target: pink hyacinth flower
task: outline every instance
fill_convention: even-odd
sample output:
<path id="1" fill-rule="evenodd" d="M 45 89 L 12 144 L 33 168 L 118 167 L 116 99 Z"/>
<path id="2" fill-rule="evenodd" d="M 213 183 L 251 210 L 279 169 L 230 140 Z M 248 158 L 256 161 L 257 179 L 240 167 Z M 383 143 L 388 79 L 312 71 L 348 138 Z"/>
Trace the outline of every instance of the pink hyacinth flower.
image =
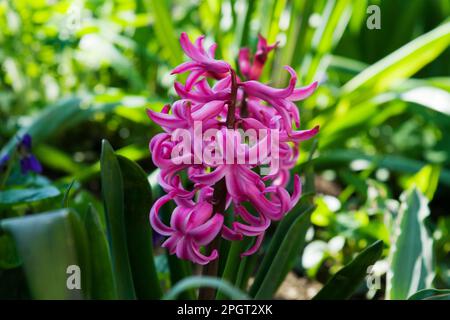
<path id="1" fill-rule="evenodd" d="M 168 195 L 157 200 L 150 213 L 150 220 L 154 229 L 160 234 L 169 237 L 162 245 L 168 249 L 171 254 L 176 254 L 179 258 L 192 261 L 199 264 L 203 265 L 217 258 L 218 254 L 216 249 L 208 256 L 203 255 L 200 251 L 200 247 L 208 245 L 218 234 L 221 231 L 223 223 L 223 217 L 220 213 L 212 215 L 212 205 L 206 202 L 198 203 L 194 207 L 189 208 L 178 206 L 172 214 L 170 222 L 170 227 L 165 225 L 159 218 L 158 213 L 161 207 L 171 199 Z"/>
<path id="2" fill-rule="evenodd" d="M 315 136 L 319 130 L 319 126 L 306 130 L 300 130 L 300 113 L 294 102 L 308 98 L 317 89 L 317 81 L 305 87 L 297 87 L 297 75 L 290 66 L 285 67 L 290 74 L 289 84 L 284 88 L 274 88 L 258 81 L 269 54 L 277 45 L 269 45 L 263 37 L 259 35 L 256 53 L 252 56 L 249 49 L 244 48 L 239 51 L 238 62 L 242 81 L 228 63 L 215 59 L 215 43 L 206 51 L 203 46 L 204 36 L 199 37 L 193 44 L 184 32 L 179 39 L 183 50 L 191 60 L 180 65 L 173 70 L 172 74 L 190 72 L 185 83 L 175 82 L 174 88 L 180 99 L 165 107 L 159 112 L 148 110 L 147 114 L 152 121 L 161 127 L 164 132 L 154 136 L 149 144 L 153 162 L 160 170 L 158 182 L 166 194 L 155 202 L 150 213 L 150 222 L 155 231 L 168 238 L 162 245 L 180 258 L 204 265 L 218 258 L 219 253 L 212 243 L 217 236 L 232 241 L 240 241 L 245 237 L 254 238 L 253 245 L 240 256 L 252 255 L 258 250 L 271 223 L 282 219 L 299 201 L 301 194 L 301 183 L 299 175 L 291 175 L 291 169 L 297 164 L 300 143 Z M 276 138 L 260 133 L 256 135 L 257 141 L 253 144 L 248 143 L 236 129 L 251 130 L 258 132 L 276 132 Z M 162 206 L 169 201 L 175 202 L 177 208 L 171 213 L 169 225 L 164 224 L 159 216 Z M 264 176 L 258 174 L 258 168 L 274 161 L 278 164 Z M 180 131 L 191 143 L 179 154 Z M 205 140 L 196 140 L 197 134 L 204 135 L 210 130 L 215 130 L 215 135 Z M 209 161 L 203 153 L 199 158 L 196 149 L 212 151 Z M 263 148 L 273 142 L 277 143 L 277 150 Z M 202 254 L 203 248 L 212 245 L 209 255 Z M 293 191 L 288 193 L 287 186 L 293 178 Z M 224 224 L 224 215 L 231 215 L 228 226 Z M 261 155 L 256 161 L 249 161 L 252 154 Z M 230 160 L 226 152 L 231 150 L 231 155 Z M 250 210 L 242 204 L 249 204 Z M 200 130 L 195 126 L 201 124 Z"/>

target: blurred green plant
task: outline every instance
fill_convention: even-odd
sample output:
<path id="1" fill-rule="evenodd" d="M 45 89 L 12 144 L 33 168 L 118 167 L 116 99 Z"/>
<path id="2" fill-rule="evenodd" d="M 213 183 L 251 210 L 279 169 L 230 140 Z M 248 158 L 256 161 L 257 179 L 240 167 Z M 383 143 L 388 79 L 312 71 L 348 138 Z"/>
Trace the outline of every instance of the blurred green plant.
<path id="1" fill-rule="evenodd" d="M 378 240 L 382 240 L 384 249 L 377 263 L 387 266 L 379 273 L 387 280 L 380 293 L 394 299 L 448 297 L 447 293 L 432 288 L 450 288 L 450 221 L 446 196 L 450 190 L 450 108 L 450 6 L 447 0 L 355 0 L 287 0 L 129 1 L 125 0 L 45 1 L 18 0 L 0 2 L 0 134 L 1 156 L 15 148 L 18 138 L 27 133 L 33 137 L 35 152 L 45 169 L 45 175 L 23 175 L 14 167 L 0 194 L 0 297 L 65 298 L 155 298 L 168 297 L 195 298 L 196 288 L 204 284 L 219 287 L 218 297 L 242 297 L 241 292 L 229 289 L 231 284 L 251 297 L 268 298 L 273 296 L 289 271 L 332 285 L 331 281 L 359 261 L 356 254 Z M 218 56 L 235 62 L 239 46 L 254 46 L 259 32 L 268 37 L 269 43 L 279 41 L 279 54 L 268 60 L 263 79 L 277 86 L 286 82 L 283 65 L 291 65 L 299 73 L 302 84 L 317 80 L 321 83 L 316 94 L 298 106 L 302 109 L 302 126 L 322 125 L 317 151 L 310 142 L 303 145 L 297 169 L 306 175 L 304 204 L 296 208 L 268 235 L 263 256 L 239 260 L 236 253 L 241 249 L 231 246 L 221 274 L 228 283 L 181 281 L 195 272 L 189 264 L 152 251 L 151 232 L 145 217 L 152 202 L 144 172 L 135 162 L 149 172 L 154 200 L 158 193 L 154 169 L 148 158 L 148 139 L 158 131 L 146 117 L 145 108 L 157 110 L 172 99 L 170 69 L 184 59 L 176 41 L 181 30 L 196 36 L 202 34 L 218 43 Z M 88 275 L 80 296 L 67 291 L 65 285 L 67 263 L 84 263 Z M 381 30 L 370 30 L 366 27 L 367 5 L 379 5 L 381 12 Z M 362 263 L 358 272 L 348 277 L 358 279 L 342 298 L 365 294 L 367 290 L 361 283 Z M 100 157 L 102 138 L 107 138 L 117 149 L 116 153 L 105 143 Z M 312 185 L 318 190 L 312 200 L 306 196 Z M 100 181 L 103 181 L 103 206 L 100 200 Z M 90 244 L 86 252 L 82 247 L 87 238 Z M 46 267 L 41 279 L 35 275 Z M 45 291 L 43 284 L 53 285 Z M 176 285 L 171 294 L 166 291 Z"/>

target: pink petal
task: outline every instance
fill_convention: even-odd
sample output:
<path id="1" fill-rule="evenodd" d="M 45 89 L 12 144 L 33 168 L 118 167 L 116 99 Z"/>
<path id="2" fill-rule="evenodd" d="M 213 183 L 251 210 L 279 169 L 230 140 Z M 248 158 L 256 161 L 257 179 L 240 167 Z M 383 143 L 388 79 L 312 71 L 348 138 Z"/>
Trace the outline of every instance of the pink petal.
<path id="1" fill-rule="evenodd" d="M 270 224 L 270 219 L 262 219 L 261 224 L 259 225 L 246 225 L 242 223 L 238 222 L 234 222 L 233 225 L 235 231 L 239 233 L 241 233 L 246 236 L 257 236 L 264 232 L 269 228 Z"/>
<path id="2" fill-rule="evenodd" d="M 206 245 L 210 243 L 218 234 L 222 228 L 224 217 L 220 214 L 215 214 L 212 218 L 205 223 L 201 225 L 190 230 L 189 233 L 197 244 L 202 245 Z"/>
<path id="3" fill-rule="evenodd" d="M 163 127 L 175 129 L 173 128 L 179 128 L 183 126 L 183 121 L 174 117 L 175 116 L 164 113 L 159 113 L 149 109 L 146 110 L 146 111 L 149 118 L 153 121 L 159 125 Z"/>
<path id="4" fill-rule="evenodd" d="M 172 70 L 170 74 L 176 74 L 183 73 L 190 70 L 197 69 L 198 69 L 200 65 L 197 62 L 193 61 L 188 61 L 179 65 Z"/>
<path id="5" fill-rule="evenodd" d="M 213 209 L 212 205 L 208 202 L 199 202 L 192 210 L 192 212 L 189 217 L 188 224 L 188 230 L 190 230 L 194 228 L 203 224 L 211 217 Z"/>
<path id="6" fill-rule="evenodd" d="M 205 62 L 206 60 L 201 51 L 196 47 L 192 44 L 188 36 L 185 32 L 183 32 L 180 37 L 180 43 L 183 50 L 192 60 L 200 62 Z"/>
<path id="7" fill-rule="evenodd" d="M 184 237 L 183 237 L 179 239 L 179 240 L 176 247 L 176 256 L 182 259 L 189 260 L 193 261 L 193 258 L 191 254 L 189 249 L 189 245 L 188 240 Z"/>
<path id="8" fill-rule="evenodd" d="M 293 193 L 291 197 L 290 205 L 290 209 L 292 209 L 298 202 L 301 196 L 302 192 L 302 186 L 300 178 L 298 175 L 294 175 L 294 189 Z"/>
<path id="9" fill-rule="evenodd" d="M 212 186 L 222 178 L 224 177 L 225 173 L 225 168 L 226 167 L 222 166 L 217 167 L 214 171 L 210 173 L 198 174 L 191 175 L 190 178 L 192 181 L 206 185 Z"/>
<path id="10" fill-rule="evenodd" d="M 250 249 L 245 252 L 241 254 L 241 257 L 248 256 L 252 255 L 257 252 L 257 251 L 260 247 L 264 238 L 264 233 L 260 235 L 256 238 L 256 240 L 254 244 Z"/>
<path id="11" fill-rule="evenodd" d="M 307 140 L 315 136 L 319 131 L 319 126 L 317 126 L 312 129 L 306 130 L 297 131 L 293 131 L 289 136 L 287 141 L 292 141 L 299 142 Z"/>
<path id="12" fill-rule="evenodd" d="M 207 264 L 211 261 L 216 259 L 219 255 L 216 249 L 213 250 L 209 256 L 204 256 L 206 255 L 201 254 L 199 248 L 195 243 L 191 242 L 189 247 L 190 255 L 193 258 L 190 260 L 198 264 L 203 265 Z"/>
<path id="13" fill-rule="evenodd" d="M 285 66 L 285 68 L 291 75 L 291 79 L 290 79 L 288 87 L 282 89 L 274 88 L 253 80 L 245 82 L 240 83 L 240 85 L 249 95 L 257 97 L 264 100 L 267 100 L 267 98 L 277 99 L 278 98 L 287 98 L 293 93 L 297 79 L 295 71 L 289 66 Z"/>
<path id="14" fill-rule="evenodd" d="M 150 213 L 150 222 L 155 231 L 162 235 L 168 236 L 172 235 L 174 231 L 173 229 L 168 227 L 164 224 L 163 224 L 158 215 L 159 209 L 166 203 L 171 200 L 170 196 L 166 195 L 157 200 L 152 207 Z"/>
<path id="15" fill-rule="evenodd" d="M 190 92 L 180 83 L 175 81 L 174 86 L 174 87 L 178 95 L 184 99 L 187 99 L 192 100 L 196 102 L 206 103 L 210 101 L 217 100 L 226 100 L 230 99 L 231 94 L 231 90 L 222 91 L 209 95 L 205 95 L 200 93 Z"/>
<path id="16" fill-rule="evenodd" d="M 181 233 L 185 233 L 187 228 L 188 216 L 189 212 L 189 208 L 177 207 L 176 207 L 171 216 L 170 224 L 172 228 Z"/>
<path id="17" fill-rule="evenodd" d="M 243 235 L 238 233 L 233 230 L 229 228 L 225 225 L 223 225 L 222 230 L 222 237 L 227 240 L 230 241 L 239 241 L 243 239 Z"/>
<path id="18" fill-rule="evenodd" d="M 318 82 L 316 81 L 314 82 L 308 86 L 300 88 L 294 89 L 293 93 L 290 95 L 288 99 L 292 101 L 296 101 L 303 100 L 307 98 L 314 93 L 318 85 Z"/>
<path id="19" fill-rule="evenodd" d="M 205 73 L 205 70 L 201 69 L 199 70 L 195 70 L 190 73 L 186 81 L 186 87 L 185 85 L 186 90 L 190 91 L 194 85 L 197 80 Z"/>
<path id="20" fill-rule="evenodd" d="M 217 116 L 223 111 L 224 107 L 224 101 L 212 101 L 203 105 L 203 107 L 196 111 L 192 113 L 192 118 L 197 121 L 205 120 L 206 119 L 213 118 Z"/>
<path id="21" fill-rule="evenodd" d="M 161 246 L 168 249 L 170 254 L 174 254 L 176 251 L 177 244 L 179 240 L 179 237 L 175 235 L 172 235 L 174 236 L 170 236 L 165 242 L 163 242 Z"/>

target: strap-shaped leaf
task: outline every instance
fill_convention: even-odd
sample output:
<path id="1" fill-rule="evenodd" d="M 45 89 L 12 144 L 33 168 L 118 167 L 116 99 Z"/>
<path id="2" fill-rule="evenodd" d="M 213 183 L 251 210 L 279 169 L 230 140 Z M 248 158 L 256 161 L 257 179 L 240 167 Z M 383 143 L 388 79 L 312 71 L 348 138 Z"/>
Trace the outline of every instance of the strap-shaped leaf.
<path id="1" fill-rule="evenodd" d="M 53 198 L 60 196 L 61 192 L 53 186 L 45 186 L 45 187 L 29 189 L 11 189 L 0 192 L 0 208 L 6 208 L 17 205 L 33 203 Z"/>
<path id="2" fill-rule="evenodd" d="M 394 234 L 389 257 L 390 263 L 390 268 L 387 275 L 387 288 L 386 290 L 388 299 L 405 299 L 417 291 L 430 288 L 435 274 L 434 269 L 433 244 L 432 236 L 426 226 L 426 222 L 430 212 L 428 206 L 428 200 L 418 189 L 414 188 L 402 194 L 402 201 L 392 234 Z"/>
<path id="3" fill-rule="evenodd" d="M 137 297 L 140 299 L 160 299 L 162 294 L 155 267 L 153 254 L 152 231 L 148 218 L 152 202 L 152 191 L 146 175 L 142 168 L 134 162 L 122 156 L 117 156 L 122 174 L 123 180 L 125 211 L 125 218 L 127 241 L 129 258 Z"/>
<path id="4" fill-rule="evenodd" d="M 450 300 L 450 289 L 424 289 L 417 292 L 407 299 L 410 300 Z"/>
<path id="5" fill-rule="evenodd" d="M 68 209 L 2 220 L 0 227 L 13 237 L 18 253 L 22 261 L 31 297 L 35 299 L 81 299 L 90 297 L 90 269 L 88 257 L 88 246 L 86 233 L 81 222 L 76 214 Z M 74 277 L 80 276 L 81 285 L 80 289 L 75 288 L 69 289 L 68 285 L 69 277 L 72 273 L 68 272 L 68 266 L 79 266 L 79 275 L 73 273 Z"/>
<path id="6" fill-rule="evenodd" d="M 193 276 L 184 279 L 175 285 L 169 292 L 164 295 L 163 299 L 168 300 L 175 299 L 184 291 L 202 287 L 210 287 L 218 289 L 231 299 L 236 300 L 243 300 L 248 299 L 247 295 L 238 289 L 234 287 L 226 281 L 217 278 L 205 276 Z"/>
<path id="7" fill-rule="evenodd" d="M 84 219 L 84 223 L 88 239 L 91 265 L 91 278 L 92 288 L 91 297 L 94 299 L 116 299 L 117 295 L 113 272 L 111 257 L 106 236 L 106 232 L 103 228 L 100 221 L 99 215 L 92 205 L 90 205 Z"/>
<path id="8" fill-rule="evenodd" d="M 256 276 L 255 281 L 249 293 L 257 299 L 270 299 L 273 295 L 293 265 L 296 257 L 300 252 L 304 244 L 306 232 L 310 224 L 310 215 L 314 208 L 310 203 L 299 205 L 297 210 L 293 211 L 284 218 L 278 227 L 270 244 L 269 249 L 265 256 Z"/>
<path id="9" fill-rule="evenodd" d="M 313 299 L 316 300 L 329 300 L 348 299 L 358 288 L 367 275 L 368 267 L 374 264 L 381 256 L 383 248 L 383 242 L 379 240 L 368 247 L 357 256 L 348 264 L 336 273 L 325 285 Z"/>
<path id="10" fill-rule="evenodd" d="M 124 213 L 124 192 L 122 175 L 118 161 L 112 147 L 105 139 L 102 144 L 101 165 L 101 174 L 102 192 L 108 228 L 108 237 L 110 244 L 113 268 L 117 290 L 118 298 L 123 299 L 135 299 L 135 293 L 130 264 L 129 262 Z"/>

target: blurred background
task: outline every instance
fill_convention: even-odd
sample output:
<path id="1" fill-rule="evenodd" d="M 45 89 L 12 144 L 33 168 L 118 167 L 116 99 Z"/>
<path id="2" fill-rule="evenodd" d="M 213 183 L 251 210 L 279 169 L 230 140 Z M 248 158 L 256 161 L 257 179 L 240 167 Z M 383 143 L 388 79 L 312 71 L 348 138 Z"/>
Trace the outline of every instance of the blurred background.
<path id="1" fill-rule="evenodd" d="M 203 1 L 151 0 L 14 0 L 1 0 L 0 5 L 0 143 L 3 153 L 11 149 L 22 132 L 29 132 L 33 138 L 33 152 L 44 167 L 43 175 L 14 177 L 14 185 L 23 187 L 51 185 L 62 191 L 73 181 L 74 206 L 84 207 L 92 201 L 101 212 L 99 173 L 100 139 L 107 138 L 119 153 L 139 163 L 149 175 L 154 170 L 148 150 L 148 141 L 159 129 L 146 117 L 145 108 L 159 111 L 163 105 L 176 99 L 172 86 L 175 77 L 169 75 L 171 68 L 186 60 L 177 40 L 183 30 L 193 39 L 204 33 L 208 42 L 218 42 L 217 56 L 235 65 L 239 48 L 246 46 L 255 51 L 258 33 L 268 38 L 269 44 L 279 40 L 279 48 L 270 55 L 261 80 L 275 86 L 285 86 L 288 74 L 281 68 L 288 64 L 298 72 L 300 85 L 306 85 L 317 79 L 321 85 L 312 97 L 299 103 L 303 129 L 320 124 L 321 130 L 313 155 L 317 209 L 313 214 L 305 248 L 279 294 L 283 298 L 309 298 L 333 274 L 363 248 L 377 239 L 382 239 L 387 247 L 382 260 L 377 266 L 377 276 L 384 280 L 392 237 L 392 224 L 405 200 L 400 194 L 414 185 L 425 195 L 430 212 L 422 222 L 430 232 L 433 243 L 433 269 L 436 287 L 450 287 L 449 255 L 450 249 L 450 208 L 446 198 L 450 192 L 450 35 L 450 2 L 446 0 L 313 0 L 207 0 Z M 18 204 L 14 210 L 0 208 L 0 218 L 43 211 L 52 207 L 55 200 L 46 199 Z M 305 165 L 315 143 L 303 143 L 297 172 L 304 173 L 312 168 Z M 380 29 L 368 28 L 368 20 L 375 12 L 366 12 L 371 4 L 379 7 Z M 361 290 L 361 297 L 377 298 L 384 289 L 382 284 L 380 291 Z M 8 269 L 8 259 L 0 259 L 0 268 Z M 421 241 L 419 234 L 409 241 Z M 159 272 L 165 273 L 162 261 Z"/>

